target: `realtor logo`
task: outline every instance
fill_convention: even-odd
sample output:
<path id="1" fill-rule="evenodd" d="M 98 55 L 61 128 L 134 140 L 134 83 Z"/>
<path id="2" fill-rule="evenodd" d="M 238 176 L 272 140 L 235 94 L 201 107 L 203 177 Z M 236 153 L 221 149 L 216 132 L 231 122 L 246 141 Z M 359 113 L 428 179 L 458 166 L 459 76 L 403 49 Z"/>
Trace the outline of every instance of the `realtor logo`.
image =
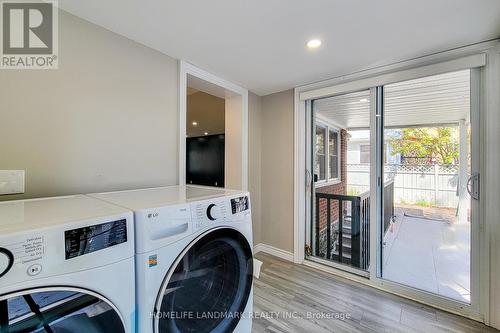
<path id="1" fill-rule="evenodd" d="M 43 2 L 35 1 L 1 1 L 1 8 L 1 63 L 0 67 L 4 69 L 56 69 L 58 64 L 57 53 L 57 7 L 55 1 L 47 1 Z"/>

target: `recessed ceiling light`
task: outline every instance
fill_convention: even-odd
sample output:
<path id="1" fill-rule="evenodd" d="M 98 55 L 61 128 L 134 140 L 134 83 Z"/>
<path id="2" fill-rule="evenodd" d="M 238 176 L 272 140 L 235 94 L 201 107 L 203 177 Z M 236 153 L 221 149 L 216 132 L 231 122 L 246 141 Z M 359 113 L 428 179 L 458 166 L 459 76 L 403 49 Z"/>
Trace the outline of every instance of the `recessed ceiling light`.
<path id="1" fill-rule="evenodd" d="M 358 101 L 360 102 L 368 102 L 368 99 L 364 98 L 363 98 Z"/>
<path id="2" fill-rule="evenodd" d="M 208 132 L 204 132 L 204 135 L 208 135 Z"/>
<path id="3" fill-rule="evenodd" d="M 321 40 L 317 39 L 312 39 L 308 41 L 306 45 L 307 45 L 307 47 L 312 49 L 317 48 L 322 44 Z"/>
<path id="4" fill-rule="evenodd" d="M 195 121 L 193 121 L 192 124 L 193 126 L 197 126 L 199 124 Z"/>

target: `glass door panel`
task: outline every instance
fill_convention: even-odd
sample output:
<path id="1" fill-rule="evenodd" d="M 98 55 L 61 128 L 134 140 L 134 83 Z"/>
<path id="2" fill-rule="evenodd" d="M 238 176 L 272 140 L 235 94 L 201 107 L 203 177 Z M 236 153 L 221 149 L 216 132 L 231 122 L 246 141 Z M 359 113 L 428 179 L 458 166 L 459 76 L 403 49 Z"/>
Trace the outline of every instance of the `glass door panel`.
<path id="1" fill-rule="evenodd" d="M 76 289 L 54 288 L 42 288 L 22 291 L 0 297 L 0 332 L 18 333 L 33 332 L 39 333 L 62 332 L 77 332 L 100 333 L 109 332 L 124 333 L 125 329 L 121 317 L 112 305 L 106 300 L 99 298 L 97 294 L 92 294 Z"/>
<path id="2" fill-rule="evenodd" d="M 311 171 L 310 201 L 309 206 L 310 218 L 307 226 L 306 253 L 308 259 L 330 265 L 356 273 L 365 274 L 368 270 L 369 264 L 370 186 L 370 90 L 365 90 L 311 101 L 307 124 L 310 135 L 307 146 L 310 164 L 306 168 Z"/>
<path id="3" fill-rule="evenodd" d="M 472 173 L 471 144 L 471 106 L 470 69 L 390 84 L 383 87 L 383 156 L 380 160 L 383 165 L 383 224 L 380 228 L 382 240 L 381 266 L 383 278 L 407 286 L 465 303 L 471 303 L 471 199 L 467 189 L 468 180 Z"/>
<path id="4" fill-rule="evenodd" d="M 253 269 L 253 261 L 251 248 L 244 236 L 233 229 L 220 229 L 211 232 L 196 241 L 183 257 L 178 259 L 174 270 L 168 273 L 158 297 L 156 307 L 159 311 L 155 315 L 154 323 L 155 331 L 161 333 L 182 332 L 201 333 L 208 332 L 232 332 L 242 317 L 251 292 Z"/>

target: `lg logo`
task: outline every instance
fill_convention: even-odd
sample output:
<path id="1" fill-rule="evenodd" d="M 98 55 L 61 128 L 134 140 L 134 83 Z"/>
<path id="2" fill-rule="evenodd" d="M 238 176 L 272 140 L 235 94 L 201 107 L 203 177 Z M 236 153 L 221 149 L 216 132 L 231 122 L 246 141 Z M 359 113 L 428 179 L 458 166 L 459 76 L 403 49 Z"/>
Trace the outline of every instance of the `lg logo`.
<path id="1" fill-rule="evenodd" d="M 56 54 L 57 46 L 57 9 L 53 2 L 3 1 L 1 7 L 2 27 L 2 67 L 13 68 L 54 68 L 54 62 L 57 58 Z"/>
<path id="2" fill-rule="evenodd" d="M 155 218 L 159 216 L 159 213 L 157 212 L 153 212 L 155 213 L 148 213 L 147 217 L 149 218 L 147 219 Z"/>

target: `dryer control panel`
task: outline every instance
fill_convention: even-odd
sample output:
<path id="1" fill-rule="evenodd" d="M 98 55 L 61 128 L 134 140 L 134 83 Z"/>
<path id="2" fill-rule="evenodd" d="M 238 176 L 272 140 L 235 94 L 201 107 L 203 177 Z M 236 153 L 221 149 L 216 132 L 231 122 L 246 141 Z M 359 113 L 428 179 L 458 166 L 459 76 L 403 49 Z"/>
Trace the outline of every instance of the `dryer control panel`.
<path id="1" fill-rule="evenodd" d="M 100 217 L 90 220 L 76 221 L 58 225 L 48 228 L 4 235 L 0 235 L 0 288 L 30 280 L 46 278 L 52 276 L 61 276 L 67 274 L 111 265 L 134 257 L 134 250 L 133 237 L 134 233 L 132 211 L 111 216 Z"/>
<path id="2" fill-rule="evenodd" d="M 246 211 L 250 209 L 248 196 L 241 196 L 243 197 L 239 197 L 231 199 L 231 203 L 232 215 L 237 214 Z"/>
<path id="3" fill-rule="evenodd" d="M 213 224 L 218 223 L 224 222 L 226 221 L 229 208 L 227 204 L 227 200 L 222 199 L 193 203 L 191 208 L 193 225 L 196 230 L 201 229 Z"/>
<path id="4" fill-rule="evenodd" d="M 97 251 L 101 250 L 123 243 L 127 241 L 127 222 L 125 218 L 120 220 L 78 228 L 65 231 L 65 256 L 66 260 Z"/>
<path id="5" fill-rule="evenodd" d="M 233 221 L 239 220 L 250 214 L 250 198 L 246 195 L 235 197 L 227 197 L 214 199 L 193 203 L 191 205 L 193 228 L 196 231 L 211 226 L 219 224 L 229 223 Z"/>
<path id="6" fill-rule="evenodd" d="M 14 257 L 11 251 L 5 248 L 0 247 L 0 278 L 4 275 L 9 271 L 12 266 L 14 262 Z"/>

